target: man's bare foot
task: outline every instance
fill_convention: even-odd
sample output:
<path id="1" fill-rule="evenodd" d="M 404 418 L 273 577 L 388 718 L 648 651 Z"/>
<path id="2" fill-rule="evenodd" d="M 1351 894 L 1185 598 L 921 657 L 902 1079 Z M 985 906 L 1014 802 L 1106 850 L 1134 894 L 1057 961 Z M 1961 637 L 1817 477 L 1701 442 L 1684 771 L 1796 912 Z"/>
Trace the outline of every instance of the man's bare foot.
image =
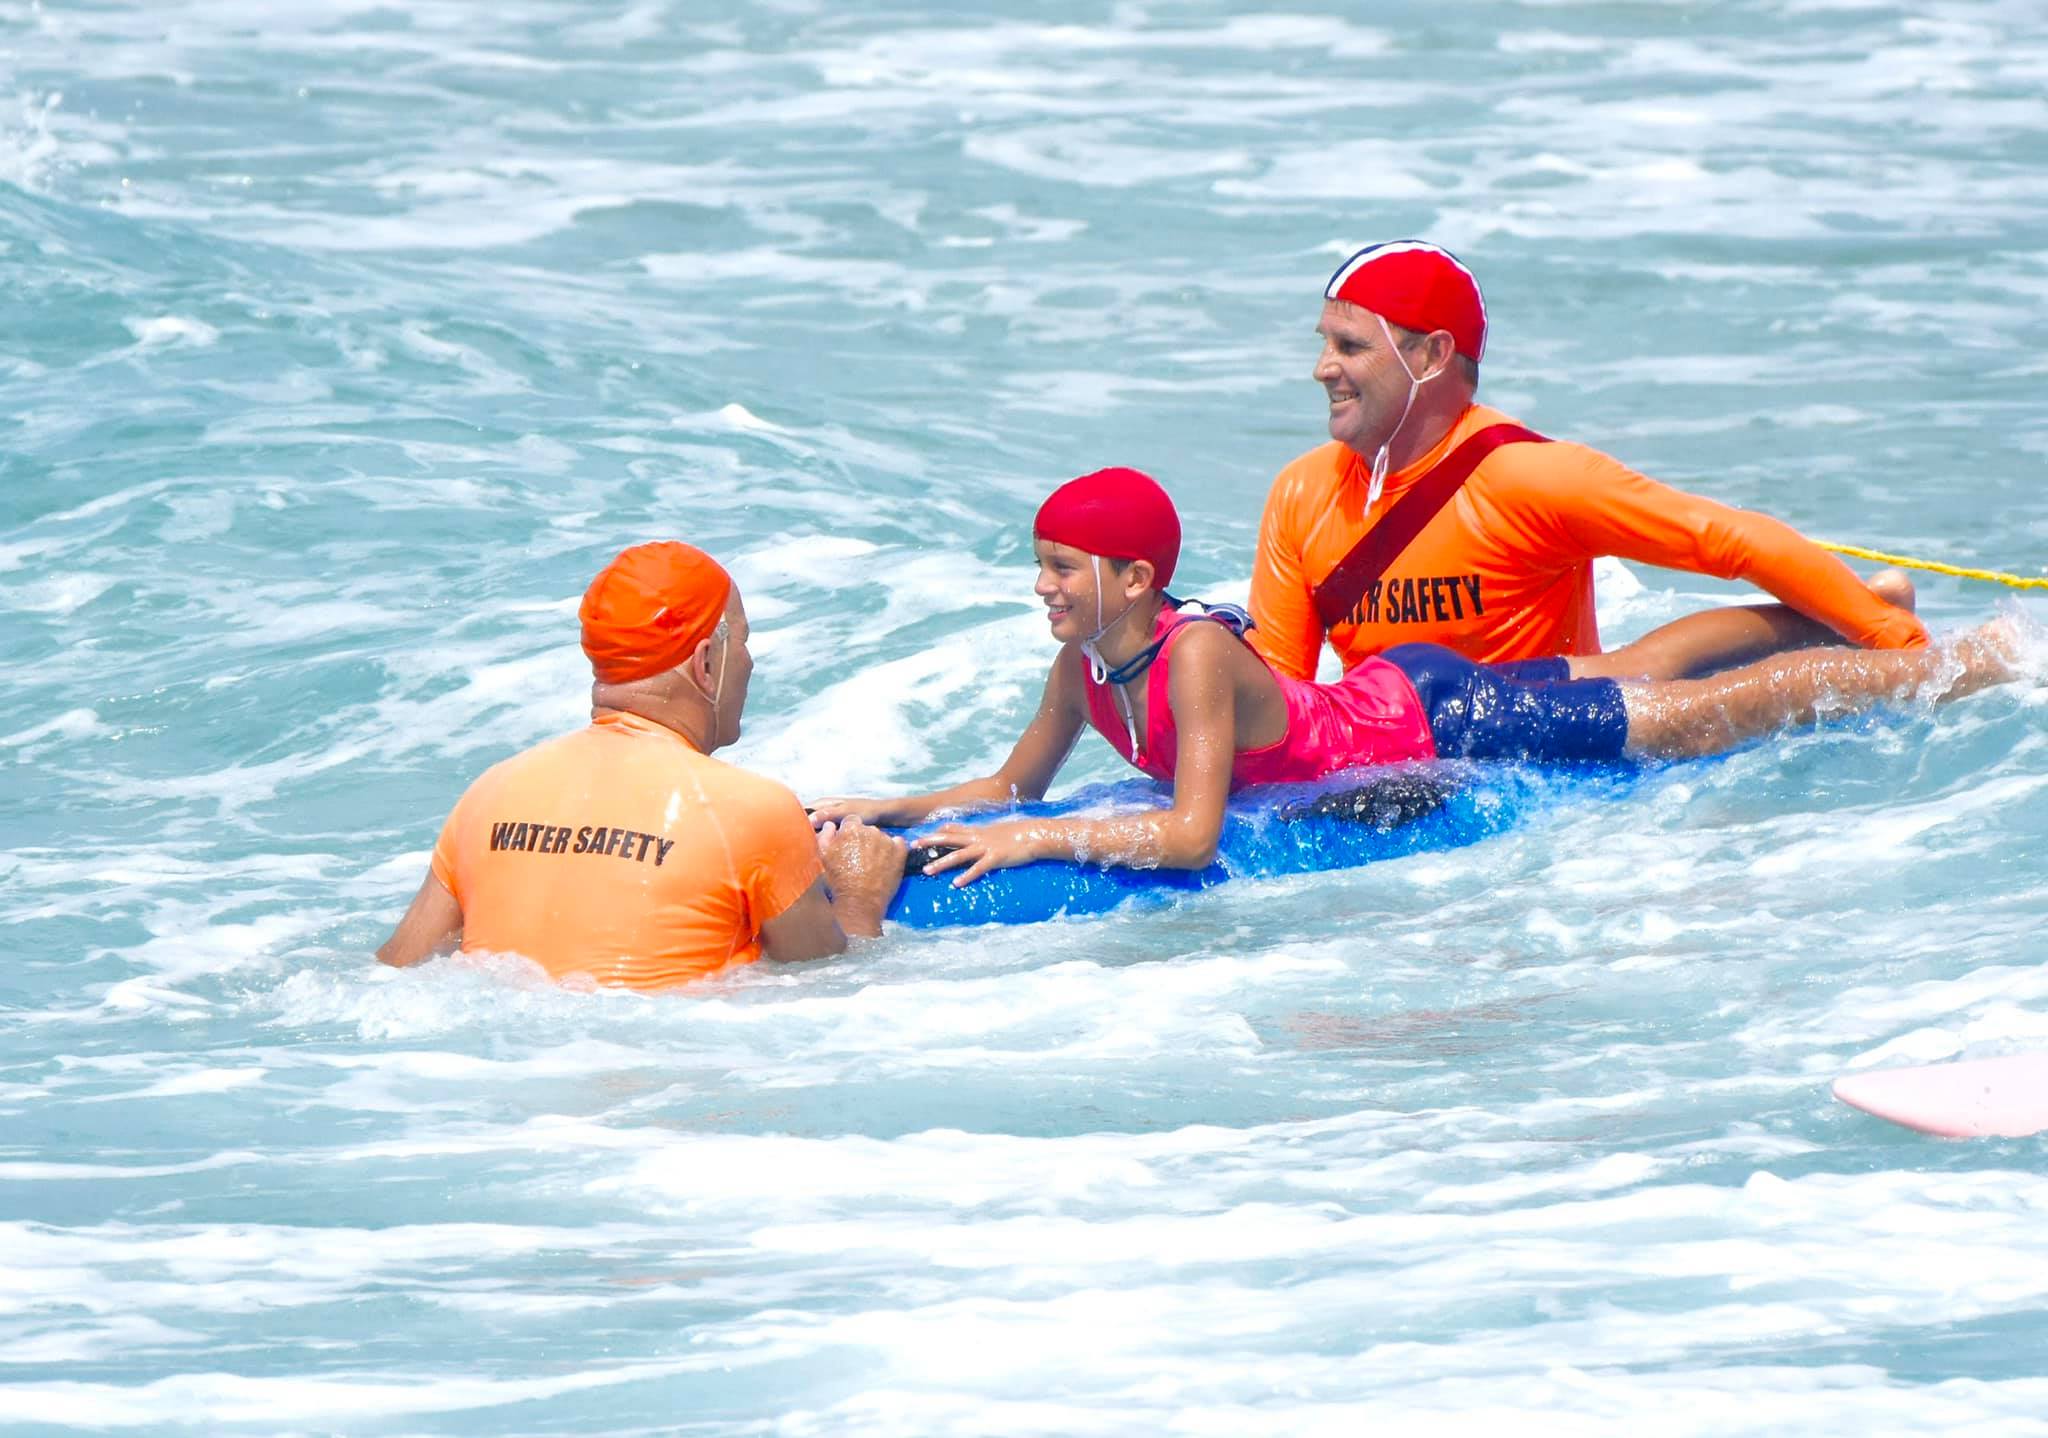
<path id="1" fill-rule="evenodd" d="M 1892 606 L 1912 612 L 1916 609 L 1916 591 L 1912 579 L 1902 570 L 1892 566 L 1873 573 L 1866 582 L 1866 586 L 1874 595 Z"/>
<path id="2" fill-rule="evenodd" d="M 1961 666 L 1961 672 L 1944 697 L 1955 698 L 2019 677 L 2022 651 L 2022 630 L 2018 621 L 2010 616 L 2001 616 L 1962 636 L 1950 647 L 1950 652 Z"/>

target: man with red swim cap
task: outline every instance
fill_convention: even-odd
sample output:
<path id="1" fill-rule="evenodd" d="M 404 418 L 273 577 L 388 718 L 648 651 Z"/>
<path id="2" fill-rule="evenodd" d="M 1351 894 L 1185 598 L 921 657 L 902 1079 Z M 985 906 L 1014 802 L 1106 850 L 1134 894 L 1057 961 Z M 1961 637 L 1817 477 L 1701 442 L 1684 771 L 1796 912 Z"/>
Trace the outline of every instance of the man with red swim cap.
<path id="1" fill-rule="evenodd" d="M 1916 647 L 1928 641 L 1922 624 L 1879 592 L 1911 594 L 1901 575 L 1866 588 L 1845 565 L 1780 522 L 1661 486 L 1585 445 L 1545 439 L 1473 400 L 1489 319 L 1476 277 L 1450 253 L 1421 241 L 1402 241 L 1363 249 L 1344 261 L 1326 286 L 1314 376 L 1327 392 L 1330 442 L 1298 458 L 1275 479 L 1263 512 L 1251 590 L 1252 642 L 1280 673 L 1309 678 L 1325 637 L 1346 666 L 1413 641 L 1445 646 L 1470 662 L 1533 661 L 1533 677 L 1680 677 L 1691 651 L 1638 645 L 1625 670 L 1602 653 L 1594 611 L 1591 561 L 1601 555 L 1753 582 L 1785 605 L 1713 611 L 1681 631 L 1716 654 L 1765 651 L 1840 637 L 1867 647 Z"/>
<path id="2" fill-rule="evenodd" d="M 594 674 L 591 725 L 527 750 L 491 768 L 464 793 L 440 833 L 427 877 L 379 958 L 394 967 L 415 964 L 459 942 L 464 951 L 513 952 L 537 962 L 553 976 L 647 989 L 667 987 L 763 956 L 794 961 L 841 952 L 849 935 L 874 935 L 901 878 L 903 845 L 855 820 L 817 835 L 796 796 L 782 786 L 709 757 L 738 738 L 753 664 L 742 597 L 721 565 L 692 546 L 668 541 L 627 548 L 591 582 L 580 608 L 582 644 Z"/>

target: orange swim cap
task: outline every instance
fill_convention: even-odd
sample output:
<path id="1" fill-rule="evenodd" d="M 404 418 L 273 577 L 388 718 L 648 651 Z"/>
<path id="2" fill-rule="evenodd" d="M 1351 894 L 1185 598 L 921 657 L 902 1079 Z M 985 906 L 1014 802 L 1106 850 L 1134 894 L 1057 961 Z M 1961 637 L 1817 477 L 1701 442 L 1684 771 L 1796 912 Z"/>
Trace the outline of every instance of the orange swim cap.
<path id="1" fill-rule="evenodd" d="M 639 544 L 623 551 L 589 584 L 579 609 L 582 646 L 599 681 L 619 684 L 660 674 L 682 663 L 714 632 L 724 613 L 733 584 L 725 569 L 702 551 L 678 541 Z"/>

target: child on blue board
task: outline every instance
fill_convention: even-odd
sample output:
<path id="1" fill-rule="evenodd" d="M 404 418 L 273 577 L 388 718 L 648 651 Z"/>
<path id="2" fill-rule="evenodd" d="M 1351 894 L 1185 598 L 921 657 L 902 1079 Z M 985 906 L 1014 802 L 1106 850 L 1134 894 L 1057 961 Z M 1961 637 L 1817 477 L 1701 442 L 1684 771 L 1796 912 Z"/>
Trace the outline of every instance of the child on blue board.
<path id="1" fill-rule="evenodd" d="M 1213 861 L 1229 793 L 1246 785 L 1310 781 L 1344 770 L 1449 757 L 1551 763 L 1690 757 L 1718 752 L 1780 728 L 1914 694 L 1946 701 L 2012 677 L 2016 636 L 2000 620 L 1946 647 L 1882 651 L 1830 648 L 1778 656 L 1702 679 L 1643 681 L 1559 678 L 1546 661 L 1482 666 L 1434 644 L 1405 644 L 1360 661 L 1333 684 L 1297 680 L 1274 672 L 1242 638 L 1243 616 L 1225 608 L 1188 608 L 1165 591 L 1179 556 L 1181 527 L 1172 501 L 1155 481 L 1136 470 L 1114 467 L 1071 480 L 1046 499 L 1033 524 L 1039 595 L 1060 644 L 1037 713 L 997 773 L 931 793 L 890 800 L 830 799 L 813 807 L 817 824 L 848 817 L 886 825 L 911 825 L 941 813 L 1041 799 L 1084 728 L 1094 726 L 1129 763 L 1174 787 L 1169 809 L 1099 818 L 1033 818 L 940 828 L 927 841 L 951 849 L 925 868 L 968 884 L 993 869 L 1052 859 L 1141 867 L 1201 868 Z M 1654 636 L 1668 654 L 1683 619 Z"/>

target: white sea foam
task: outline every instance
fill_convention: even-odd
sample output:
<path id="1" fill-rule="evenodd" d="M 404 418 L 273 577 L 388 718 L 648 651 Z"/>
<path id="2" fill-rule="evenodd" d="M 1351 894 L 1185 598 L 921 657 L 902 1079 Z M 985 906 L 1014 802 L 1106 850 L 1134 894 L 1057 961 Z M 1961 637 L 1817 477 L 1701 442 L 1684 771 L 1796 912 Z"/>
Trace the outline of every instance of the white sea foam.
<path id="1" fill-rule="evenodd" d="M 0 737 L 0 748 L 25 749 L 47 740 L 74 740 L 82 738 L 102 728 L 98 715 L 92 709 L 78 708 L 64 711 L 41 723 Z"/>
<path id="2" fill-rule="evenodd" d="M 1242 577 L 1265 481 L 1322 433 L 1304 377 L 1316 285 L 1357 243 L 1422 232 L 1480 267 L 1497 323 L 1485 394 L 1512 412 L 1696 490 L 1881 547 L 2018 569 L 2048 533 L 2037 492 L 2043 40 L 2019 0 L 1895 13 L 1827 0 L 1615 14 L 1530 2 L 1471 35 L 1302 14 L 844 12 L 798 3 L 691 18 L 674 6 L 207 5 L 43 7 L 8 31 L 20 109 L 0 145 L 18 351 L 1 362 L 10 443 L 1 918 L 10 948 L 0 1312 L 16 1422 L 99 1428 L 661 1427 L 649 1412 L 786 1432 L 1482 1432 L 2037 1432 L 2048 1399 L 2023 1347 L 2044 1309 L 2040 1183 L 2023 1144 L 1933 1145 L 1831 1101 L 1841 1071 L 2044 1047 L 2040 688 L 1787 739 L 1609 788 L 1564 784 L 1483 844 L 1048 925 L 893 936 L 816 965 L 757 965 L 676 995 L 568 991 L 511 955 L 383 969 L 370 952 L 418 881 L 445 805 L 484 763 L 584 720 L 588 675 L 573 636 L 580 582 L 623 543 L 676 533 L 726 558 L 747 593 L 761 664 L 738 761 L 800 788 L 903 792 L 989 769 L 1023 726 L 1053 653 L 1029 589 L 1023 529 L 1047 479 L 1117 453 L 1157 456 L 1188 516 L 1188 571 Z M 1595 578 L 1607 642 L 1751 590 L 1602 561 Z M 1929 577 L 1922 606 L 1943 627 L 1990 606 L 1983 590 Z M 1119 772 L 1088 738 L 1066 779 Z"/>
<path id="3" fill-rule="evenodd" d="M 1106 141 L 1094 128 L 1046 126 L 1020 134 L 991 134 L 971 136 L 962 149 L 968 158 L 1043 179 L 1066 179 L 1111 188 L 1123 188 L 1196 175 L 1230 174 L 1250 167 L 1251 157 L 1243 150 L 1227 150 L 1190 157 L 1184 150 Z"/>
<path id="4" fill-rule="evenodd" d="M 650 1364 L 597 1366 L 584 1371 L 541 1378 L 492 1380 L 426 1372 L 397 1379 L 368 1374 L 338 1378 L 253 1378 L 222 1372 L 189 1373 L 137 1387 L 69 1382 L 12 1384 L 10 1398 L 17 1414 L 29 1421 L 121 1428 L 158 1424 L 166 1411 L 222 1425 L 324 1422 L 339 1414 L 358 1421 L 486 1409 L 753 1362 L 769 1362 L 774 1354 L 762 1352 L 738 1358 L 726 1353 Z"/>
<path id="5" fill-rule="evenodd" d="M 124 322 L 139 344 L 145 347 L 168 345 L 206 347 L 218 343 L 219 331 L 212 326 L 192 318 L 175 316 L 130 319 Z"/>
<path id="6" fill-rule="evenodd" d="M 261 1068 L 237 1068 L 233 1069 L 202 1069 L 175 1075 L 134 1091 L 123 1098 L 155 1098 L 222 1093 L 262 1084 L 265 1074 Z"/>
<path id="7" fill-rule="evenodd" d="M 1216 193 L 1233 198 L 1340 198 L 1354 203 L 1422 198 L 1439 190 L 1448 176 L 1431 173 L 1417 162 L 1423 159 L 1410 145 L 1384 140 L 1357 140 L 1340 145 L 1334 150 L 1295 151 L 1283 154 L 1255 180 L 1228 178 L 1214 182 Z"/>
<path id="8" fill-rule="evenodd" d="M 69 615 L 95 601 L 118 581 L 112 574 L 75 572 L 11 588 L 6 597 L 7 606 L 29 613 Z"/>

